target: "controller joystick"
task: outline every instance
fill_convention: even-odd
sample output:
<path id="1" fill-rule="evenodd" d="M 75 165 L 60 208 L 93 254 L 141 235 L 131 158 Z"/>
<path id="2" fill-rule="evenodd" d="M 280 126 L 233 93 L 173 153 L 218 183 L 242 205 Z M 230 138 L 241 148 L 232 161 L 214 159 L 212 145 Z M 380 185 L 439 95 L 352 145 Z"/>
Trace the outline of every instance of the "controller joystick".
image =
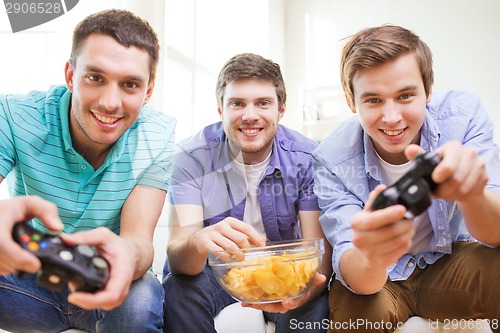
<path id="1" fill-rule="evenodd" d="M 437 185 L 432 179 L 431 173 L 441 160 L 440 156 L 435 152 L 430 152 L 425 154 L 420 155 L 415 158 L 415 162 L 411 169 L 394 184 L 387 188 L 376 197 L 372 205 L 373 210 L 385 208 L 392 205 L 401 204 L 407 208 L 408 212 L 414 217 L 418 216 L 430 206 L 432 200 L 431 193 L 436 189 Z"/>
<path id="2" fill-rule="evenodd" d="M 16 223 L 13 229 L 13 238 L 20 246 L 29 251 L 38 257 L 42 264 L 41 270 L 37 273 L 37 283 L 42 286 L 54 291 L 58 292 L 64 289 L 70 282 L 76 291 L 95 292 L 103 288 L 107 281 L 109 276 L 109 264 L 105 259 L 97 255 L 93 247 L 86 245 L 69 246 L 65 244 L 59 236 L 51 232 L 43 233 L 33 228 L 25 223 Z M 15 274 L 20 277 L 27 274 L 21 271 Z"/>

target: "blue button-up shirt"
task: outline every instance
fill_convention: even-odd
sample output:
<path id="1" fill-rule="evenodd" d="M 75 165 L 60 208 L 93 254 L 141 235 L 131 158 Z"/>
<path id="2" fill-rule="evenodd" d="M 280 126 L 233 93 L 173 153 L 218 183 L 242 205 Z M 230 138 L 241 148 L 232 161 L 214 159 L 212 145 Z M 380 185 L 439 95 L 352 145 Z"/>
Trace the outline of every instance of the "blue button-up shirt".
<path id="1" fill-rule="evenodd" d="M 179 143 L 169 193 L 170 203 L 176 205 L 189 204 L 203 206 L 204 226 L 212 225 L 228 217 L 233 217 L 243 221 L 247 189 L 245 179 L 234 169 L 222 123 L 219 122 L 206 127 L 199 133 Z M 314 141 L 286 127 L 279 125 L 277 133 L 274 139 L 270 162 L 259 183 L 258 195 L 264 228 L 268 239 L 272 241 L 297 239 L 301 237 L 298 211 L 320 211 L 313 189 L 313 172 L 311 152 L 317 145 Z"/>
<path id="2" fill-rule="evenodd" d="M 362 210 L 370 192 L 378 185 L 382 183 L 381 167 L 377 158 L 370 138 L 364 131 L 356 117 L 352 117 L 341 125 L 313 152 L 316 192 L 322 212 L 320 222 L 327 238 L 333 247 L 332 264 L 338 280 L 348 287 L 340 271 L 340 258 L 345 251 L 354 246 L 351 240 L 353 234 L 350 223 L 352 216 Z M 497 147 L 493 140 L 494 127 L 485 110 L 476 96 L 465 92 L 451 91 L 443 94 L 435 93 L 428 105 L 424 123 L 421 129 L 420 145 L 427 151 L 433 151 L 448 141 L 457 140 L 470 147 L 474 148 L 486 163 L 489 181 L 486 187 L 500 193 L 500 164 Z M 445 254 L 451 253 L 452 243 L 458 241 L 474 241 L 465 228 L 462 214 L 455 202 L 446 202 L 441 199 L 433 199 L 428 211 L 434 234 L 429 245 L 430 251 L 414 255 L 406 254 L 388 269 L 389 279 L 394 280 L 403 280 L 409 277 L 417 265 L 422 268 L 435 262 Z"/>

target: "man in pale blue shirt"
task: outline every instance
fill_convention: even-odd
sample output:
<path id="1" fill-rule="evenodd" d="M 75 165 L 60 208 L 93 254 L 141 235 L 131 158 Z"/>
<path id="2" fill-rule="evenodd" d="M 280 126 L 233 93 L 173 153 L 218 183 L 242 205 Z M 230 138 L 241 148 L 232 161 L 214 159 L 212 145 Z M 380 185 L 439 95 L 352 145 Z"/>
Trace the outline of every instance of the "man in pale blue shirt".
<path id="1" fill-rule="evenodd" d="M 36 218 L 29 222 L 35 229 L 63 231 L 62 239 L 70 245 L 83 244 L 93 245 L 110 264 L 110 278 L 103 290 L 93 293 L 63 291 L 53 292 L 36 284 L 34 275 L 19 279 L 10 274 L 15 270 L 37 272 L 41 261 L 15 244 L 11 236 L 13 225 L 25 220 L 0 217 L 0 274 L 5 275 L 0 277 L 0 327 L 9 331 L 36 332 L 53 332 L 76 328 L 92 332 L 162 332 L 164 291 L 158 280 L 150 270 L 153 258 L 153 233 L 161 212 L 168 185 L 174 151 L 174 119 L 144 105 L 150 100 L 154 85 L 159 53 L 158 38 L 150 24 L 126 10 L 108 10 L 91 15 L 78 24 L 74 31 L 71 55 L 65 67 L 66 86 L 51 87 L 48 92 L 33 91 L 26 95 L 0 96 L 0 182 L 6 177 L 12 197 L 12 205 L 22 206 L 25 202 L 16 197 L 40 197 L 56 205 L 62 224 Z"/>
<path id="2" fill-rule="evenodd" d="M 219 75 L 216 89 L 220 122 L 208 126 L 196 135 L 181 142 L 176 156 L 169 195 L 169 202 L 173 211 L 171 232 L 167 249 L 168 262 L 165 273 L 170 272 L 163 283 L 168 300 L 165 304 L 165 326 L 167 332 L 215 332 L 214 317 L 227 306 L 236 302 L 217 282 L 207 260 L 208 252 L 263 245 L 266 240 L 277 241 L 324 237 L 319 222 L 319 209 L 313 189 L 312 159 L 310 153 L 317 144 L 301 134 L 278 124 L 285 112 L 286 96 L 283 78 L 278 64 L 255 54 L 240 54 L 230 59 L 223 67 Z M 303 332 L 292 327 L 292 320 L 317 326 L 309 332 L 325 332 L 319 325 L 328 317 L 326 281 L 331 274 L 330 258 L 331 252 L 327 245 L 323 262 L 312 289 L 298 298 L 267 304 L 244 304 L 264 311 L 265 319 L 276 323 L 276 332 Z"/>
<path id="3" fill-rule="evenodd" d="M 322 210 L 320 221 L 324 231 L 333 248 L 332 264 L 336 278 L 330 292 L 330 319 L 336 323 L 358 322 L 355 326 L 332 325 L 332 332 L 392 332 L 413 315 L 435 320 L 468 319 L 488 319 L 492 329 L 498 332 L 500 313 L 500 250 L 495 248 L 500 242 L 500 165 L 497 147 L 493 141 L 493 125 L 478 98 L 466 92 L 432 93 L 433 77 L 431 52 L 425 43 L 409 30 L 395 26 L 382 26 L 363 30 L 351 38 L 342 51 L 341 78 L 348 105 L 357 116 L 343 123 L 314 151 L 315 189 Z M 398 205 L 374 211 L 370 207 L 373 200 L 385 187 L 392 184 L 412 166 L 412 158 L 424 151 L 435 151 L 443 158 L 431 175 L 437 186 L 430 208 L 413 219 L 405 218 L 406 208 Z"/>

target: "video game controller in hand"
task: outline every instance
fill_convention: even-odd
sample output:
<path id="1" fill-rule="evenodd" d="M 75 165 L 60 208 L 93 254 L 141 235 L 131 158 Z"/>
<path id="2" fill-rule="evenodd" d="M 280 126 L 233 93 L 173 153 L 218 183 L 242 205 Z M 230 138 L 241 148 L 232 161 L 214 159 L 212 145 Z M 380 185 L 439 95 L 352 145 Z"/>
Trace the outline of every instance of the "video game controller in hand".
<path id="1" fill-rule="evenodd" d="M 109 264 L 105 259 L 97 255 L 93 248 L 87 245 L 69 246 L 63 243 L 62 239 L 57 235 L 40 232 L 30 226 L 26 223 L 15 223 L 13 230 L 13 239 L 25 249 L 37 256 L 41 262 L 42 266 L 40 270 L 37 274 L 37 283 L 42 286 L 57 292 L 62 291 L 70 282 L 76 291 L 95 292 L 103 288 L 108 279 L 109 273 Z M 18 276 L 26 275 L 26 272 L 16 272 Z"/>
<path id="2" fill-rule="evenodd" d="M 431 193 L 436 189 L 437 185 L 431 178 L 432 172 L 441 160 L 440 156 L 435 151 L 417 156 L 414 161 L 414 166 L 394 184 L 387 188 L 376 197 L 372 205 L 372 209 L 376 210 L 397 204 L 403 204 L 414 218 L 426 210 L 431 205 Z"/>

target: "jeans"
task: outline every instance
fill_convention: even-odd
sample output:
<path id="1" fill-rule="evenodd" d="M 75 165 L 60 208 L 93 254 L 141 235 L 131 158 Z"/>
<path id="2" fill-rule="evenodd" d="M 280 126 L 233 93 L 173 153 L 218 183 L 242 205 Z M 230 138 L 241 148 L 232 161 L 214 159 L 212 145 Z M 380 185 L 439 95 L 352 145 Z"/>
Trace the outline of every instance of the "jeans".
<path id="1" fill-rule="evenodd" d="M 428 319 L 446 322 L 457 320 L 463 325 L 473 324 L 472 320 L 486 318 L 493 332 L 500 332 L 500 248 L 489 248 L 478 243 L 459 242 L 454 244 L 451 256 L 447 255 L 423 269 L 416 268 L 412 275 L 405 281 L 388 281 L 382 290 L 372 295 L 356 295 L 346 288 L 337 280 L 333 283 L 330 293 L 330 322 L 333 324 L 329 331 L 330 333 L 345 332 L 383 332 L 388 333 L 392 332 L 412 316 L 418 316 Z"/>
<path id="2" fill-rule="evenodd" d="M 169 274 L 163 282 L 166 297 L 165 308 L 165 332 L 172 333 L 194 332 L 198 333 L 211 332 L 215 333 L 214 318 L 225 307 L 237 301 L 226 293 L 218 283 L 211 268 L 207 265 L 199 275 L 193 276 Z M 299 308 L 283 314 L 277 313 L 264 313 L 265 320 L 275 322 L 277 333 L 300 332 L 326 332 L 325 328 L 312 329 L 308 330 L 303 328 L 306 323 L 315 323 L 316 327 L 324 320 L 328 318 L 328 295 L 326 290 L 323 294 Z"/>
<path id="3" fill-rule="evenodd" d="M 67 302 L 67 298 L 69 291 L 66 289 L 61 292 L 55 292 L 37 285 L 34 274 L 17 280 L 12 276 L 0 276 L 0 328 L 12 332 L 57 332 L 72 328 L 93 332 L 111 333 L 116 332 L 135 332 L 139 333 L 152 332 L 162 332 L 163 322 L 163 312 L 164 292 L 162 287 L 155 275 L 148 271 L 144 276 L 133 282 L 128 295 L 124 302 L 118 307 L 110 311 L 96 310 L 88 311 Z"/>

